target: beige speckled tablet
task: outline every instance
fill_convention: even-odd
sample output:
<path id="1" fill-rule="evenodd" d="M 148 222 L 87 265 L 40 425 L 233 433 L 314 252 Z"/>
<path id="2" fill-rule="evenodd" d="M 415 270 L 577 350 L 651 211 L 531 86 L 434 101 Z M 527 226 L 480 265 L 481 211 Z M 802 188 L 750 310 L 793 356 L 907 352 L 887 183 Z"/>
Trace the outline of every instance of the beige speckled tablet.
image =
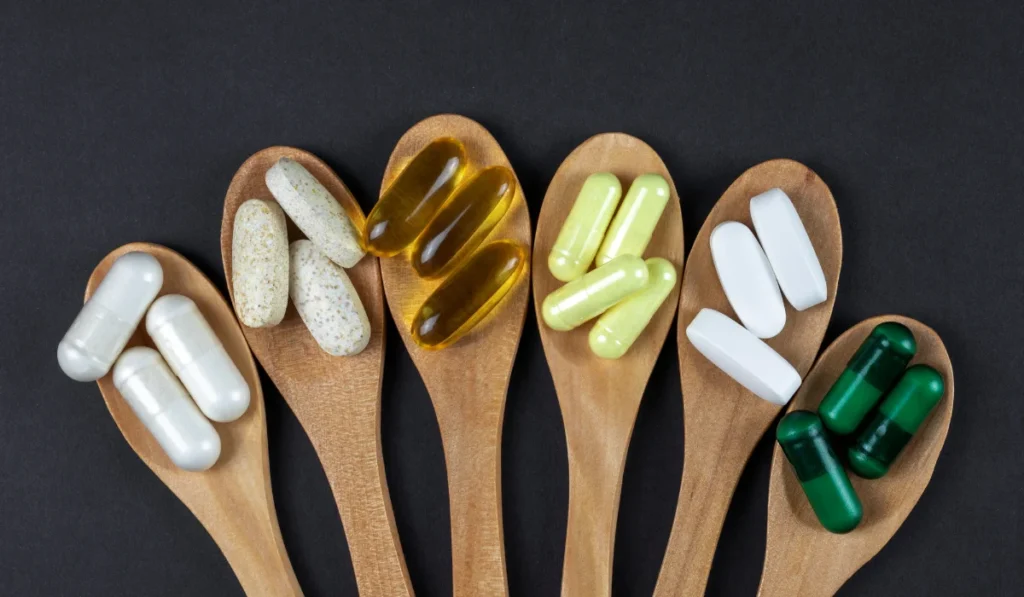
<path id="1" fill-rule="evenodd" d="M 283 209 L 298 227 L 326 256 L 339 265 L 346 268 L 354 266 L 365 254 L 359 242 L 359 233 L 340 204 L 320 182 L 298 162 L 283 156 L 266 173 L 265 180 L 268 188 Z"/>
<path id="2" fill-rule="evenodd" d="M 285 215 L 280 206 L 271 201 L 251 199 L 244 202 L 238 209 L 235 216 L 232 243 L 232 286 L 236 314 L 244 325 L 255 328 L 273 326 L 281 322 L 286 312 L 289 292 L 289 260 L 287 232 Z"/>
<path id="3" fill-rule="evenodd" d="M 342 356 L 357 354 L 367 347 L 370 337 L 370 323 L 357 292 L 344 270 L 331 261 L 309 240 L 297 240 L 290 245 L 290 295 L 302 320 L 322 349 L 331 355 Z"/>

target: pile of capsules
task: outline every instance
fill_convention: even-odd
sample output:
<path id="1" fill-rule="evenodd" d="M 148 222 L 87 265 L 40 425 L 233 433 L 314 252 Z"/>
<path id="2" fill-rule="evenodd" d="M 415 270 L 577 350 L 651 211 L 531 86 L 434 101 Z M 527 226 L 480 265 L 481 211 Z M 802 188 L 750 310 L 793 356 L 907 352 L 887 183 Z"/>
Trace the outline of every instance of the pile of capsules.
<path id="1" fill-rule="evenodd" d="M 184 295 L 168 294 L 155 300 L 163 285 L 163 270 L 157 259 L 146 253 L 132 252 L 119 257 L 92 296 L 84 306 L 59 344 L 58 361 L 65 374 L 78 381 L 95 381 L 107 374 L 113 364 L 113 383 L 135 413 L 175 464 L 185 470 L 199 471 L 211 468 L 220 456 L 221 446 L 219 434 L 210 422 L 227 423 L 242 417 L 250 404 L 250 390 L 246 381 L 193 301 Z M 145 329 L 159 350 L 142 346 L 123 350 L 144 316 L 146 320 Z"/>
<path id="2" fill-rule="evenodd" d="M 550 328 L 559 331 L 571 330 L 600 315 L 589 334 L 589 345 L 593 353 L 601 358 L 616 359 L 624 355 L 643 331 L 676 284 L 677 273 L 672 263 L 658 256 L 645 261 L 642 257 L 670 197 L 670 189 L 666 180 L 658 174 L 643 174 L 634 180 L 621 206 L 622 186 L 615 174 L 604 172 L 590 175 L 585 181 L 560 231 L 549 255 L 548 266 L 552 276 L 566 284 L 548 295 L 543 302 L 542 318 Z M 596 268 L 588 272 L 593 262 Z"/>
<path id="3" fill-rule="evenodd" d="M 919 364 L 906 367 L 917 351 L 916 339 L 908 328 L 896 322 L 886 322 L 875 327 L 821 401 L 817 413 L 799 409 L 786 415 L 779 423 L 776 433 L 777 440 L 795 472 L 813 510 L 824 528 L 833 533 L 848 533 L 860 523 L 863 513 L 862 505 L 832 447 L 832 442 L 854 440 L 847 450 L 847 463 L 852 471 L 863 478 L 874 479 L 882 477 L 943 396 L 945 387 L 941 374 L 930 366 Z M 867 418 L 872 411 L 876 411 L 874 417 Z"/>

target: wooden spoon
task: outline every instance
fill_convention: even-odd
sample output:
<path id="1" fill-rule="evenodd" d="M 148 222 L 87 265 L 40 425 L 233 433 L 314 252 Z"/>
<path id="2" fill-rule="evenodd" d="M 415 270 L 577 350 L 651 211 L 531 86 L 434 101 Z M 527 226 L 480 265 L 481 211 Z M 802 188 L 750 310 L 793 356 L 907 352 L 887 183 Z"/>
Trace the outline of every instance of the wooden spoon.
<path id="1" fill-rule="evenodd" d="M 425 350 L 411 340 L 411 324 L 418 308 L 440 282 L 419 279 L 405 255 L 381 260 L 381 271 L 389 307 L 402 339 L 425 384 L 437 416 L 447 467 L 452 538 L 453 592 L 454 596 L 507 595 L 502 523 L 500 457 L 504 405 L 512 367 L 525 318 L 529 289 L 528 271 L 502 301 L 471 333 L 444 350 Z M 387 165 L 382 182 L 382 192 L 392 182 L 404 165 L 433 139 L 448 136 L 462 140 L 472 169 L 498 164 L 513 169 L 496 140 L 479 123 L 459 115 L 439 115 L 425 119 L 406 132 L 398 142 Z M 529 216 L 519 180 L 509 211 L 484 241 L 510 238 L 529 250 L 531 239 Z"/>
<path id="2" fill-rule="evenodd" d="M 941 372 L 945 382 L 945 393 L 933 412 L 895 462 L 886 476 L 876 480 L 862 479 L 851 473 L 850 478 L 864 508 L 864 519 L 854 531 L 842 536 L 828 532 L 818 522 L 784 454 L 776 443 L 770 481 L 766 556 L 759 592 L 760 597 L 804 597 L 832 595 L 889 541 L 917 503 L 929 482 L 948 432 L 953 406 L 954 382 L 951 362 L 943 343 L 934 330 L 913 319 L 894 315 L 871 318 L 858 324 L 841 335 L 820 357 L 788 409 L 816 410 L 821 399 L 845 367 L 852 355 L 875 326 L 886 321 L 900 322 L 912 331 L 918 343 L 918 351 L 911 364 L 924 363 Z"/>
<path id="3" fill-rule="evenodd" d="M 364 597 L 393 597 L 413 594 L 393 516 L 382 457 L 380 437 L 380 398 L 384 351 L 383 295 L 377 259 L 367 254 L 354 268 L 346 270 L 362 301 L 372 327 L 371 339 L 365 351 L 350 357 L 334 357 L 321 350 L 291 303 L 281 324 L 265 328 L 241 328 L 251 348 L 308 435 L 324 469 L 341 516 L 360 595 Z M 308 152 L 288 147 L 270 147 L 254 154 L 239 168 L 226 194 L 221 234 L 222 259 L 230 293 L 232 285 L 232 240 L 235 212 L 249 198 L 273 199 L 265 183 L 265 172 L 283 156 L 301 163 L 341 204 L 359 229 L 365 218 L 348 189 L 327 165 Z M 289 221 L 289 241 L 305 238 L 300 231 Z"/>
<path id="4" fill-rule="evenodd" d="M 812 170 L 792 160 L 771 160 L 747 170 L 726 191 L 706 219 L 694 243 L 684 273 L 679 310 L 678 341 L 684 412 L 684 466 L 675 519 L 654 593 L 654 597 L 703 596 L 718 538 L 734 489 L 751 452 L 781 408 L 763 400 L 743 388 L 696 351 L 686 337 L 686 328 L 701 308 L 713 308 L 736 319 L 719 282 L 710 253 L 709 234 L 721 222 L 735 220 L 752 227 L 749 211 L 749 199 L 776 186 L 788 194 L 803 222 L 824 271 L 828 289 L 828 300 L 800 313 L 786 303 L 787 324 L 780 334 L 766 342 L 790 362 L 802 376 L 808 371 L 818 351 L 832 312 L 842 260 L 842 241 L 838 213 L 830 190 Z"/>
<path id="5" fill-rule="evenodd" d="M 302 596 L 282 540 L 275 511 L 270 478 L 263 395 L 256 367 L 232 310 L 209 280 L 188 260 L 166 247 L 147 243 L 132 243 L 116 249 L 103 259 L 89 278 L 85 297 L 87 301 L 119 256 L 132 251 L 146 252 L 157 258 L 163 270 L 163 285 L 160 294 L 183 294 L 194 301 L 248 382 L 251 394 L 251 406 L 241 418 L 231 423 L 214 424 L 221 438 L 222 449 L 218 462 L 206 472 L 190 472 L 177 468 L 169 459 L 114 386 L 111 373 L 97 381 L 110 413 L 129 444 L 146 464 L 197 517 L 223 552 L 248 597 Z M 141 324 L 127 346 L 154 346 Z"/>
<path id="6" fill-rule="evenodd" d="M 621 486 L 630 437 L 644 391 L 675 314 L 679 291 L 678 284 L 630 350 L 618 360 L 604 360 L 594 355 L 588 345 L 589 323 L 568 332 L 553 331 L 538 317 L 541 338 L 561 408 L 565 428 L 569 462 L 569 508 L 561 594 L 565 597 L 605 597 L 611 594 L 613 552 Z M 682 269 L 684 249 L 680 202 L 669 172 L 658 154 L 642 140 L 620 132 L 595 135 L 581 144 L 561 164 L 547 190 L 539 218 L 534 257 L 534 300 L 538 315 L 544 299 L 563 284 L 552 276 L 547 265 L 549 253 L 585 179 L 596 171 L 616 174 L 625 191 L 637 176 L 647 173 L 660 174 L 669 184 L 672 194 L 644 256 L 662 257 L 672 262 L 678 271 Z"/>

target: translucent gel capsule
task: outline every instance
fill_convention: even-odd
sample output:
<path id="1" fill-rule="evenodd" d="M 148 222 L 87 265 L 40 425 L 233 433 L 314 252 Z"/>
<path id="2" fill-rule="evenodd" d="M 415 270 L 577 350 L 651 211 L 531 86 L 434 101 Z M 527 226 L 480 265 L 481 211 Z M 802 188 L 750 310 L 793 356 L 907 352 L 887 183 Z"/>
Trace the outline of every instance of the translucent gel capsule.
<path id="1" fill-rule="evenodd" d="M 511 241 L 498 241 L 486 245 L 455 271 L 427 298 L 416 314 L 411 329 L 412 337 L 417 344 L 427 349 L 439 349 L 449 346 L 467 333 L 493 309 L 511 289 L 526 269 L 527 254 L 522 247 Z"/>
<path id="2" fill-rule="evenodd" d="M 934 369 L 925 365 L 916 365 L 907 369 L 896 385 L 883 400 L 874 419 L 861 434 L 856 442 L 849 450 L 850 468 L 861 477 L 875 479 L 885 475 L 890 466 L 944 395 L 945 386 L 942 376 Z"/>
<path id="3" fill-rule="evenodd" d="M 863 514 L 862 505 L 842 465 L 831 448 L 822 422 L 816 414 L 809 411 L 797 410 L 786 415 L 779 423 L 776 434 L 777 440 L 794 470 L 802 488 L 819 521 L 825 529 L 833 533 L 845 533 L 854 529 L 861 521 Z"/>
<path id="4" fill-rule="evenodd" d="M 614 218 L 597 255 L 596 265 L 600 266 L 620 255 L 642 256 L 652 236 L 654 230 L 670 197 L 669 185 L 664 178 L 656 174 L 645 174 L 635 178 Z"/>
<path id="5" fill-rule="evenodd" d="M 899 323 L 887 322 L 876 326 L 854 355 L 843 372 L 824 397 L 817 410 L 828 430 L 841 435 L 848 435 L 854 432 L 866 416 L 876 405 L 883 394 L 892 387 L 916 352 L 917 346 L 911 331 Z"/>
<path id="6" fill-rule="evenodd" d="M 426 278 L 436 278 L 445 276 L 477 247 L 506 213 L 515 194 L 516 182 L 513 172 L 502 166 L 495 166 L 484 169 L 458 188 L 450 200 L 444 204 L 414 243 L 411 253 L 412 265 L 420 276 Z"/>
<path id="7" fill-rule="evenodd" d="M 621 183 L 614 174 L 606 172 L 592 174 L 585 180 L 549 254 L 548 265 L 551 274 L 560 281 L 569 282 L 585 274 L 594 260 L 622 194 Z"/>
<path id="8" fill-rule="evenodd" d="M 668 261 L 662 258 L 651 258 L 646 261 L 649 277 L 648 285 L 607 310 L 596 322 L 589 335 L 589 344 L 592 351 L 599 357 L 609 359 L 617 359 L 624 355 L 647 326 L 666 298 L 675 286 L 677 278 L 675 267 Z"/>
<path id="9" fill-rule="evenodd" d="M 467 162 L 464 147 L 461 142 L 453 138 L 440 138 L 432 142 L 419 152 L 403 169 L 383 193 L 367 219 L 364 231 L 364 244 L 369 252 L 382 256 L 393 256 L 413 242 L 453 192 L 465 171 Z"/>
<path id="10" fill-rule="evenodd" d="M 550 328 L 559 331 L 570 330 L 603 313 L 621 300 L 646 286 L 649 278 L 648 269 L 642 258 L 632 255 L 623 255 L 550 293 L 545 299 L 542 306 L 542 315 L 545 322 Z"/>

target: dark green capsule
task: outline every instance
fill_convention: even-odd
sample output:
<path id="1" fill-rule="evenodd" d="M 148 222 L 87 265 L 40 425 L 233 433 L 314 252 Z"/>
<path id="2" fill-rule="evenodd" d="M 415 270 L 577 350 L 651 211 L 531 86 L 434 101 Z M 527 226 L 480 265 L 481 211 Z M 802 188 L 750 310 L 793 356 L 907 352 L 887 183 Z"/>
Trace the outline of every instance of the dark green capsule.
<path id="1" fill-rule="evenodd" d="M 885 475 L 890 466 L 944 395 L 944 382 L 942 376 L 934 369 L 926 365 L 916 365 L 907 369 L 896 385 L 883 400 L 878 413 L 848 452 L 851 469 L 859 476 L 874 480 Z"/>
<path id="2" fill-rule="evenodd" d="M 876 326 L 851 359 L 847 366 L 822 400 L 818 412 L 826 427 L 831 431 L 840 435 L 852 434 L 878 402 L 882 395 L 893 386 L 918 348 L 912 333 L 906 326 L 893 322 L 887 322 Z"/>
<path id="3" fill-rule="evenodd" d="M 824 528 L 832 533 L 845 533 L 854 529 L 862 519 L 863 511 L 861 503 L 842 465 L 831 448 L 825 429 L 818 415 L 810 411 L 798 410 L 786 415 L 779 423 L 776 433 L 777 440 L 790 463 L 793 467 L 803 489 L 817 517 Z"/>

